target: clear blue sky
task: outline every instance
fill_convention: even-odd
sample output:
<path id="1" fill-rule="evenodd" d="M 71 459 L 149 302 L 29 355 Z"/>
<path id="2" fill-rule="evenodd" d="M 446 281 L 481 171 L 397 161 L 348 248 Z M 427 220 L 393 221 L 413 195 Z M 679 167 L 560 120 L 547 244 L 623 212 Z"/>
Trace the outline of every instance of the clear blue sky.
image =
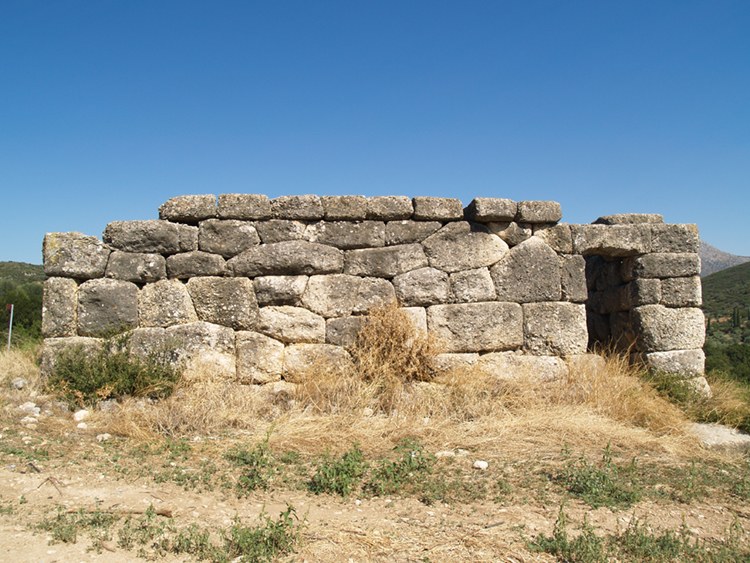
<path id="1" fill-rule="evenodd" d="M 324 1 L 1 0 L 0 5 L 0 259 L 41 263 L 41 242 L 46 231 L 77 231 L 99 236 L 108 221 L 156 218 L 158 205 L 173 195 L 203 193 L 426 195 L 459 197 L 465 204 L 476 196 L 560 200 L 566 222 L 589 222 L 601 215 L 620 212 L 658 212 L 670 222 L 698 223 L 703 239 L 729 252 L 750 256 L 750 1 L 734 1 L 471 1 Z"/>

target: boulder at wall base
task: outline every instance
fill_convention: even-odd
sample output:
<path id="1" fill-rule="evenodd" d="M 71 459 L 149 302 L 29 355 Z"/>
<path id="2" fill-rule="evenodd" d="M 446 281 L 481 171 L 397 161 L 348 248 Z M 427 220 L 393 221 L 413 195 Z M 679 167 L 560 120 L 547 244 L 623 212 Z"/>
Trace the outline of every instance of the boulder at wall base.
<path id="1" fill-rule="evenodd" d="M 521 305 L 514 303 L 493 303 L 473 303 L 431 306 L 427 310 L 428 328 L 443 345 L 445 352 L 471 352 L 509 350 L 520 348 L 523 343 L 523 318 Z"/>

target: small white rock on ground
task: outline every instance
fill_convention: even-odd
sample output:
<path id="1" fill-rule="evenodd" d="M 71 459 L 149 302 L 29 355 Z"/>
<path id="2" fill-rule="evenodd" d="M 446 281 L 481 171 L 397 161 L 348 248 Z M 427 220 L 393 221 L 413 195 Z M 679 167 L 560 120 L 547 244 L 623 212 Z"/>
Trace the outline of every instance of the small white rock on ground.
<path id="1" fill-rule="evenodd" d="M 714 424 L 696 423 L 691 425 L 690 429 L 693 434 L 696 435 L 704 446 L 710 449 L 723 449 L 743 451 L 750 451 L 750 435 L 742 433 L 735 429 L 719 424 Z"/>

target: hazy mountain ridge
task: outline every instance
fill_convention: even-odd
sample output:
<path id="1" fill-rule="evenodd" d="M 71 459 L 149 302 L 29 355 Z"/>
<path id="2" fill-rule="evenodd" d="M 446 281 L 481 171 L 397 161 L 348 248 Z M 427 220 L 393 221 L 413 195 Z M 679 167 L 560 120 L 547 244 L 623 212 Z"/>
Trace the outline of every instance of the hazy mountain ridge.
<path id="1" fill-rule="evenodd" d="M 0 281 L 8 281 L 20 285 L 32 282 L 43 282 L 46 278 L 44 273 L 43 266 L 20 262 L 4 261 L 0 261 Z"/>
<path id="2" fill-rule="evenodd" d="M 734 255 L 720 250 L 704 241 L 701 241 L 700 250 L 700 255 L 702 267 L 700 276 L 705 277 L 722 270 L 748 262 L 750 262 L 750 257 Z"/>

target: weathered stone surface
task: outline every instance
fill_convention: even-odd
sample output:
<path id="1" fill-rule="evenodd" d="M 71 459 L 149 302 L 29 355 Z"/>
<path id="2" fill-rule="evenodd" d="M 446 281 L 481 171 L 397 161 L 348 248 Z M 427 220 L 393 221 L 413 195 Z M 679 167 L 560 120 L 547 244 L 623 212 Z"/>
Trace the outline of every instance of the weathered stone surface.
<path id="1" fill-rule="evenodd" d="M 288 343 L 325 343 L 326 327 L 325 320 L 320 316 L 303 308 L 287 306 L 268 306 L 260 309 L 257 331 L 283 342 Z"/>
<path id="2" fill-rule="evenodd" d="M 186 286 L 191 297 L 199 320 L 232 328 L 236 330 L 251 330 L 255 325 L 258 318 L 258 307 L 252 281 L 246 278 L 198 277 L 193 277 L 188 282 Z"/>
<path id="3" fill-rule="evenodd" d="M 561 358 L 553 356 L 535 356 L 511 352 L 498 352 L 481 355 L 476 368 L 487 375 L 503 379 L 513 379 L 526 378 L 543 381 L 552 381 L 565 378 L 568 373 L 568 368 L 565 362 Z"/>
<path id="4" fill-rule="evenodd" d="M 367 317 L 363 316 L 350 316 L 341 318 L 329 319 L 326 322 L 326 343 L 349 348 L 355 344 L 358 334 L 366 321 Z"/>
<path id="5" fill-rule="evenodd" d="M 536 355 L 553 355 L 564 356 L 585 353 L 588 342 L 588 334 L 586 320 L 586 311 L 584 305 L 565 302 L 548 303 L 527 303 L 523 305 L 525 350 Z"/>
<path id="6" fill-rule="evenodd" d="M 658 304 L 662 298 L 662 283 L 657 279 L 638 279 L 626 284 L 626 288 L 628 308 L 632 308 L 643 305 L 652 304 Z"/>
<path id="7" fill-rule="evenodd" d="M 457 303 L 489 301 L 494 301 L 496 296 L 495 291 L 495 287 L 488 268 L 480 268 L 450 274 L 450 284 L 452 300 Z"/>
<path id="8" fill-rule="evenodd" d="M 557 254 L 545 243 L 537 237 L 533 237 L 509 250 L 495 265 L 490 268 L 490 273 L 494 282 L 498 300 L 522 303 L 538 301 L 558 301 L 561 296 L 561 269 Z"/>
<path id="9" fill-rule="evenodd" d="M 186 226 L 187 230 L 179 228 L 178 224 L 160 220 L 140 220 L 138 221 L 118 221 L 110 223 L 106 226 L 103 236 L 104 242 L 116 249 L 128 252 L 143 253 L 172 254 L 183 251 L 181 241 L 192 228 L 197 234 L 198 228 Z"/>
<path id="10" fill-rule="evenodd" d="M 499 198 L 476 198 L 465 208 L 465 215 L 467 219 L 479 222 L 505 222 L 514 221 L 518 210 L 518 205 L 514 200 Z"/>
<path id="11" fill-rule="evenodd" d="M 393 280 L 396 296 L 402 306 L 424 306 L 445 303 L 449 300 L 450 288 L 448 274 L 435 268 L 425 267 L 396 276 Z"/>
<path id="12" fill-rule="evenodd" d="M 690 425 L 689 429 L 700 441 L 703 447 L 713 450 L 720 450 L 735 454 L 746 455 L 750 450 L 750 435 L 733 428 L 726 426 L 712 423 L 700 424 L 697 423 Z M 712 396 L 705 378 L 695 378 L 700 382 L 693 386 L 700 392 L 700 388 L 703 388 L 702 394 L 708 397 Z"/>
<path id="13" fill-rule="evenodd" d="M 434 220 L 441 221 L 453 221 L 462 219 L 463 215 L 463 207 L 460 199 L 451 198 L 429 197 L 413 197 L 414 215 L 414 219 L 428 221 Z"/>
<path id="14" fill-rule="evenodd" d="M 168 277 L 172 278 L 185 279 L 197 276 L 220 276 L 224 274 L 226 270 L 226 262 L 222 256 L 201 251 L 194 251 L 190 252 L 175 254 L 168 257 L 166 261 Z"/>
<path id="15" fill-rule="evenodd" d="M 147 327 L 133 329 L 126 334 L 125 347 L 130 355 L 143 360 L 151 359 L 164 360 L 174 360 L 173 355 L 170 349 L 170 342 L 167 337 L 166 329 L 159 327 Z"/>
<path id="16" fill-rule="evenodd" d="M 558 202 L 550 201 L 522 201 L 518 203 L 518 211 L 516 219 L 519 223 L 557 223 L 562 217 L 561 207 Z"/>
<path id="17" fill-rule="evenodd" d="M 226 258 L 230 258 L 253 246 L 260 244 L 260 238 L 253 224 L 245 221 L 231 220 L 210 219 L 199 223 L 199 250 L 220 255 Z"/>
<path id="18" fill-rule="evenodd" d="M 255 223 L 255 227 L 263 243 L 267 244 L 295 240 L 307 240 L 307 233 L 308 223 L 290 220 L 274 219 Z"/>
<path id="19" fill-rule="evenodd" d="M 44 238 L 43 249 L 44 270 L 46 275 L 73 278 L 82 280 L 103 277 L 110 253 L 110 249 L 95 237 L 87 236 L 80 233 L 71 232 L 69 233 L 47 233 Z"/>
<path id="20" fill-rule="evenodd" d="M 672 278 L 661 280 L 661 304 L 670 307 L 700 307 L 702 304 L 702 294 L 701 279 L 697 276 L 683 278 Z"/>
<path id="21" fill-rule="evenodd" d="M 178 280 L 162 280 L 155 283 L 145 285 L 139 293 L 139 319 L 141 327 L 167 327 L 178 324 L 197 322 L 198 318 L 186 286 Z"/>
<path id="22" fill-rule="evenodd" d="M 172 198 L 160 206 L 159 211 L 159 215 L 160 219 L 177 222 L 190 223 L 197 223 L 202 220 L 213 217 L 217 215 L 216 195 L 186 195 Z"/>
<path id="23" fill-rule="evenodd" d="M 538 229 L 534 228 L 534 235 L 542 240 L 558 253 L 563 254 L 573 254 L 574 250 L 571 228 L 570 224 L 561 223 L 550 226 L 542 226 Z"/>
<path id="24" fill-rule="evenodd" d="M 61 337 L 76 336 L 77 326 L 77 307 L 78 303 L 77 294 L 78 284 L 74 280 L 66 278 L 49 278 L 44 283 L 42 311 L 42 333 L 44 337 Z"/>
<path id="25" fill-rule="evenodd" d="M 643 355 L 646 365 L 651 369 L 656 371 L 689 377 L 693 377 L 703 375 L 705 371 L 705 355 L 702 349 L 695 349 L 693 350 L 679 350 L 647 353 Z"/>
<path id="26" fill-rule="evenodd" d="M 421 307 L 405 307 L 401 309 L 411 322 L 414 327 L 417 331 L 426 332 L 428 331 L 427 316 L 427 312 L 425 308 Z"/>
<path id="27" fill-rule="evenodd" d="M 697 225 L 691 224 L 653 224 L 651 227 L 651 239 L 652 237 L 651 251 L 661 253 L 699 253 L 700 249 L 700 240 Z"/>
<path id="28" fill-rule="evenodd" d="M 324 218 L 327 220 L 361 220 L 366 218 L 367 212 L 367 199 L 363 196 L 322 196 L 321 199 L 324 211 Z"/>
<path id="29" fill-rule="evenodd" d="M 574 255 L 560 256 L 561 266 L 561 298 L 564 300 L 579 303 L 585 302 L 588 298 L 588 293 L 585 274 L 586 268 L 586 264 L 585 260 L 582 256 Z"/>
<path id="30" fill-rule="evenodd" d="M 436 232 L 442 227 L 442 223 L 435 221 L 420 221 L 404 220 L 402 221 L 390 221 L 386 224 L 385 241 L 387 246 L 406 244 L 421 242 L 431 235 Z"/>
<path id="31" fill-rule="evenodd" d="M 237 369 L 237 378 L 240 383 L 247 384 L 263 384 L 280 380 L 283 374 L 284 354 L 284 345 L 278 341 L 256 332 L 242 331 L 236 333 Z"/>
<path id="32" fill-rule="evenodd" d="M 573 239 L 574 253 L 585 255 L 599 255 L 609 257 L 621 257 L 638 255 L 650 252 L 651 246 L 651 231 L 648 225 L 608 225 L 595 224 L 591 225 L 571 225 L 571 231 Z"/>
<path id="33" fill-rule="evenodd" d="M 280 219 L 303 220 L 319 220 L 323 218 L 324 214 L 323 206 L 320 197 L 316 195 L 291 195 L 289 196 L 282 196 L 271 200 L 271 209 L 274 217 Z"/>
<path id="34" fill-rule="evenodd" d="M 302 381 L 305 377 L 315 377 L 316 373 L 325 370 L 347 370 L 352 368 L 352 361 L 350 355 L 341 347 L 328 344 L 293 344 L 286 347 L 284 355 L 284 379 L 294 383 Z"/>
<path id="35" fill-rule="evenodd" d="M 325 245 L 303 241 L 288 241 L 276 243 L 266 244 L 251 248 L 228 261 L 227 266 L 232 275 L 252 277 L 268 275 L 307 275 L 333 273 L 340 273 L 343 268 L 344 257 L 341 250 Z"/>
<path id="36" fill-rule="evenodd" d="M 177 360 L 178 365 L 183 366 L 186 373 L 200 372 L 206 370 L 213 374 L 217 374 L 229 380 L 233 380 L 236 376 L 236 363 L 235 332 L 230 328 L 205 322 L 193 322 L 195 323 L 177 325 L 167 328 L 166 337 Z"/>
<path id="37" fill-rule="evenodd" d="M 487 224 L 489 231 L 498 236 L 511 247 L 515 246 L 526 240 L 532 236 L 533 232 L 530 224 L 519 225 L 517 222 L 492 222 Z"/>
<path id="38" fill-rule="evenodd" d="M 381 248 L 349 250 L 345 252 L 344 272 L 353 275 L 368 276 L 388 278 L 416 269 L 427 266 L 428 262 L 421 244 L 409 244 Z"/>
<path id="39" fill-rule="evenodd" d="M 362 278 L 345 274 L 334 274 L 332 275 L 311 276 L 301 299 L 302 306 L 325 318 L 349 316 L 355 306 Z"/>
<path id="40" fill-rule="evenodd" d="M 498 237 L 488 232 L 484 226 L 462 222 L 454 222 L 446 225 L 436 233 L 427 238 L 423 244 L 430 266 L 449 273 L 480 268 L 492 265 L 502 258 L 508 251 L 508 245 Z"/>
<path id="41" fill-rule="evenodd" d="M 396 297 L 394 288 L 390 281 L 380 278 L 361 278 L 358 292 L 352 312 L 356 314 L 368 313 L 371 309 L 385 305 L 396 301 Z"/>
<path id="42" fill-rule="evenodd" d="M 409 219 L 413 216 L 413 206 L 412 202 L 408 197 L 402 196 L 376 196 L 367 199 L 367 218 L 370 219 L 387 221 Z"/>
<path id="43" fill-rule="evenodd" d="M 55 366 L 60 354 L 67 350 L 78 348 L 82 349 L 87 356 L 91 356 L 97 354 L 103 349 L 104 343 L 103 339 L 95 338 L 74 336 L 72 337 L 50 338 L 45 339 L 41 350 L 40 371 L 42 378 L 47 378 L 54 374 Z"/>
<path id="44" fill-rule="evenodd" d="M 255 278 L 254 285 L 257 301 L 260 306 L 275 305 L 298 305 L 308 282 L 308 276 L 263 276 Z"/>
<path id="45" fill-rule="evenodd" d="M 359 222 L 347 221 L 336 221 L 332 222 L 324 221 L 309 226 L 306 233 L 306 239 L 312 241 L 342 249 L 349 249 L 381 247 L 385 245 L 385 223 L 374 221 L 363 221 Z"/>
<path id="46" fill-rule="evenodd" d="M 176 224 L 177 229 L 179 252 L 189 252 L 198 250 L 199 227 L 185 224 Z"/>
<path id="47" fill-rule="evenodd" d="M 668 308 L 661 305 L 646 305 L 633 309 L 631 313 L 635 331 L 638 336 L 638 349 L 643 352 L 685 350 L 702 348 L 705 335 L 704 316 L 702 311 L 697 308 Z"/>
<path id="48" fill-rule="evenodd" d="M 523 343 L 523 327 L 521 306 L 516 303 L 474 303 L 432 306 L 427 309 L 428 328 L 445 345 L 445 352 L 470 352 L 508 350 L 519 348 Z"/>
<path id="49" fill-rule="evenodd" d="M 138 323 L 138 289 L 136 285 L 130 282 L 103 278 L 84 282 L 78 289 L 78 334 L 82 336 L 100 336 L 119 332 L 136 327 Z"/>
<path id="50" fill-rule="evenodd" d="M 144 283 L 157 281 L 166 277 L 166 260 L 161 254 L 133 253 L 118 251 L 113 251 L 110 256 L 105 273 L 106 277 L 138 283 Z"/>
<path id="51" fill-rule="evenodd" d="M 623 214 L 616 214 L 599 217 L 594 223 L 597 224 L 611 225 L 634 224 L 654 224 L 663 223 L 663 216 L 659 214 L 650 214 L 627 213 Z"/>
<path id="52" fill-rule="evenodd" d="M 457 372 L 465 370 L 474 370 L 478 363 L 480 357 L 478 353 L 444 353 L 436 355 L 433 359 L 432 366 L 435 371 L 439 373 L 444 373 Z"/>
<path id="53" fill-rule="evenodd" d="M 271 206 L 269 198 L 265 195 L 257 194 L 221 194 L 218 199 L 218 216 L 223 219 L 256 220 L 264 220 L 271 217 Z"/>
<path id="54" fill-rule="evenodd" d="M 700 259 L 698 254 L 688 253 L 652 253 L 641 256 L 626 259 L 623 263 L 622 274 L 624 279 L 629 281 L 638 278 L 666 278 L 696 276 L 700 274 Z"/>

